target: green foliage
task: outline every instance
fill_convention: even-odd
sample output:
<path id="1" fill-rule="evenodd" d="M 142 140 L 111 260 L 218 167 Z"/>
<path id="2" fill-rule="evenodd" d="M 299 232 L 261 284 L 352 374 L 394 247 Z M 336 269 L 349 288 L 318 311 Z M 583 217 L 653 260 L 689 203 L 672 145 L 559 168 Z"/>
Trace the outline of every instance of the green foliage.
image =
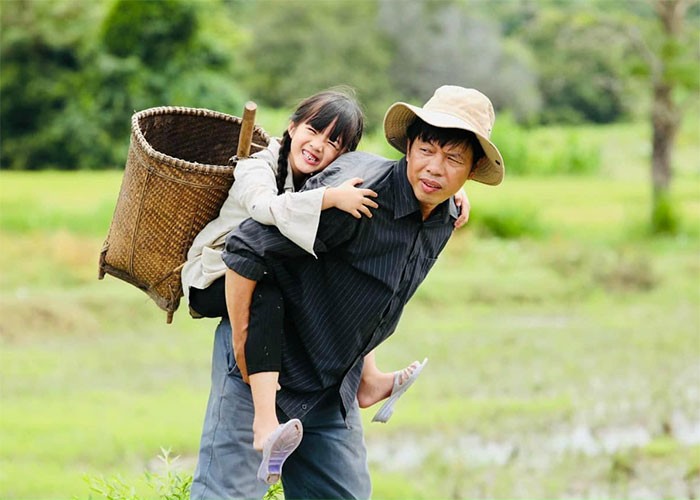
<path id="1" fill-rule="evenodd" d="M 2 12 L 2 52 L 3 70 L 0 77 L 0 123 L 4 138 L 0 146 L 0 168 L 33 169 L 56 168 L 64 169 L 117 167 L 124 164 L 129 140 L 130 118 L 134 111 L 161 105 L 176 105 L 211 108 L 238 115 L 246 99 L 233 77 L 232 67 L 236 48 L 242 40 L 229 25 L 230 35 L 220 42 L 212 38 L 205 28 L 225 10 L 221 2 L 194 3 L 177 0 L 116 2 L 108 13 L 104 12 L 109 3 L 59 0 L 55 2 L 5 2 Z M 64 25 L 83 28 L 65 30 Z"/>
<path id="2" fill-rule="evenodd" d="M 82 58 L 87 48 L 95 17 L 99 15 L 99 7 L 92 3 L 83 5 L 65 1 L 49 2 L 17 2 L 3 2 L 0 35 L 0 57 L 2 64 L 0 75 L 0 126 L 3 135 L 0 145 L 0 165 L 4 168 L 36 169 L 51 165 L 65 165 L 71 163 L 69 151 L 73 143 L 72 130 L 64 131 L 59 122 L 82 83 Z"/>
<path id="3" fill-rule="evenodd" d="M 271 485 L 266 494 L 263 498 L 263 500 L 284 500 L 284 494 L 282 484 L 283 483 L 279 482 L 277 484 Z"/>
<path id="4" fill-rule="evenodd" d="M 368 117 L 369 129 L 379 126 L 383 115 L 394 96 L 386 76 L 391 56 L 387 42 L 373 26 L 376 15 L 376 3 L 350 0 L 335 0 L 331 2 L 317 2 L 264 0 L 256 3 L 258 14 L 250 19 L 252 42 L 245 53 L 249 64 L 244 78 L 253 98 L 269 106 L 287 108 L 291 111 L 301 99 L 324 88 L 344 84 L 355 88 Z"/>
<path id="5" fill-rule="evenodd" d="M 536 57 L 540 91 L 543 99 L 540 123 L 610 123 L 623 117 L 627 110 L 626 106 L 634 104 L 626 101 L 621 69 L 627 45 L 618 37 L 608 37 L 602 40 L 595 28 L 605 14 L 600 10 L 591 11 L 580 3 L 565 3 L 559 4 L 557 9 L 548 8 L 545 4 L 538 4 L 531 21 L 522 27 L 519 33 L 540 57 Z"/>
<path id="6" fill-rule="evenodd" d="M 671 199 L 670 193 L 666 192 L 662 192 L 656 194 L 652 207 L 651 222 L 651 232 L 658 235 L 661 234 L 672 235 L 677 234 L 679 227 L 679 218 Z"/>
<path id="7" fill-rule="evenodd" d="M 139 0 L 118 0 L 113 5 L 104 22 L 102 40 L 108 52 L 119 57 L 135 56 L 151 67 L 164 67 L 176 56 L 181 47 L 186 48 L 191 42 L 197 28 L 194 10 L 192 6 L 179 0 L 161 0 L 157 1 Z"/>
<path id="8" fill-rule="evenodd" d="M 373 410 L 362 411 L 375 494 L 377 499 L 492 498 L 559 498 L 571 495 L 575 484 L 578 497 L 625 497 L 622 491 L 610 491 L 613 459 L 635 469 L 629 492 L 645 490 L 657 498 L 697 497 L 698 445 L 654 445 L 675 412 L 697 415 L 697 394 L 686 389 L 697 381 L 698 286 L 700 233 L 665 239 L 628 234 L 627 227 L 635 217 L 646 218 L 649 193 L 643 171 L 625 163 L 634 175 L 574 178 L 511 177 L 498 187 L 467 183 L 474 218 L 504 206 L 533 207 L 547 232 L 543 237 L 515 239 L 485 238 L 468 227 L 458 230 L 406 310 L 398 330 L 377 352 L 379 367 L 388 370 L 401 368 L 418 353 L 431 357 L 429 367 L 400 403 L 390 425 L 369 424 Z M 124 496 L 157 497 L 142 472 L 144 465 L 164 478 L 161 467 L 153 466 L 152 452 L 165 442 L 186 459 L 181 478 L 193 469 L 210 380 L 212 320 L 192 320 L 181 310 L 169 326 L 162 313 L 141 291 L 111 277 L 96 281 L 96 261 L 111 214 L 93 209 L 116 197 L 121 179 L 120 172 L 0 172 L 0 215 L 12 210 L 14 222 L 32 206 L 65 222 L 78 212 L 93 215 L 95 232 L 78 233 L 47 218 L 20 232 L 1 226 L 0 283 L 2 414 L 0 421 L 0 488 L 3 498 L 86 498 L 87 492 L 81 476 L 122 478 Z M 621 429 L 623 440 L 640 425 L 649 431 L 651 442 L 624 461 L 601 446 L 598 456 L 565 448 L 579 424 L 597 438 Z M 674 197 L 689 225 L 699 227 L 697 173 L 693 170 L 677 183 Z M 643 140 L 632 126 L 636 140 L 618 154 L 631 159 Z M 488 461 L 510 444 L 514 451 L 505 465 Z M 620 147 L 620 128 L 595 129 Z"/>
<path id="9" fill-rule="evenodd" d="M 506 160 L 507 175 L 590 175 L 598 172 L 601 164 L 600 146 L 587 140 L 586 129 L 577 127 L 557 128 L 555 132 L 549 128 L 547 135 L 539 134 L 537 129 L 526 129 L 516 124 L 509 114 L 505 113 L 498 116 L 492 138 Z"/>
<path id="10" fill-rule="evenodd" d="M 490 5 L 485 8 L 474 2 L 419 0 L 399 4 L 393 0 L 379 0 L 379 27 L 390 40 L 393 48 L 389 77 L 392 85 L 404 99 L 421 104 L 438 87 L 447 83 L 477 88 L 488 94 L 496 108 L 507 108 L 522 121 L 528 121 L 539 112 L 540 98 L 532 55 L 517 37 L 506 39 L 502 34 L 499 19 L 494 16 Z"/>
<path id="11" fill-rule="evenodd" d="M 161 500 L 189 500 L 192 477 L 175 471 L 174 466 L 179 457 L 170 457 L 170 450 L 161 448 L 161 453 L 158 457 L 164 468 L 163 473 L 156 473 L 148 472 L 144 473 L 145 480 L 150 490 Z M 134 486 L 128 484 L 119 476 L 107 479 L 103 477 L 88 477 L 84 478 L 89 486 L 91 492 L 98 495 L 106 500 L 140 500 L 144 498 L 151 498 L 151 496 L 145 497 L 138 495 Z"/>
<path id="12" fill-rule="evenodd" d="M 91 492 L 106 500 L 144 500 L 154 498 L 152 494 L 161 500 L 189 500 L 193 477 L 189 474 L 185 474 L 177 470 L 177 462 L 180 456 L 172 457 L 170 449 L 161 448 L 161 454 L 157 457 L 161 464 L 162 471 L 157 473 L 146 471 L 144 477 L 147 487 L 153 493 L 145 496 L 137 492 L 137 487 L 118 475 L 108 478 L 101 476 L 88 476 L 84 478 L 88 485 Z M 284 498 L 282 484 L 278 482 L 270 487 L 262 500 L 280 500 Z M 93 500 L 93 495 L 90 495 L 89 499 Z"/>
<path id="13" fill-rule="evenodd" d="M 537 210 L 530 206 L 500 206 L 494 210 L 477 211 L 470 221 L 484 234 L 504 239 L 516 239 L 528 237 L 538 238 L 546 234 L 546 230 L 538 216 Z"/>
<path id="14" fill-rule="evenodd" d="M 149 107 L 165 105 L 204 107 L 239 115 L 244 102 L 253 98 L 264 108 L 291 110 L 299 100 L 326 87 L 343 83 L 355 87 L 368 116 L 367 131 L 379 130 L 386 107 L 396 100 L 422 103 L 439 84 L 450 83 L 479 88 L 491 97 L 501 116 L 507 111 L 516 123 L 609 123 L 648 109 L 649 92 L 640 85 L 637 76 L 651 77 L 656 67 L 666 81 L 678 83 L 678 97 L 697 96 L 699 63 L 697 5 L 689 10 L 686 23 L 689 28 L 679 40 L 664 40 L 652 7 L 642 2 L 469 2 L 449 0 L 384 0 L 350 1 L 261 0 L 256 2 L 221 0 L 111 0 L 97 3 L 89 0 L 16 0 L 3 2 L 0 12 L 0 129 L 0 169 L 99 169 L 124 165 L 132 112 Z M 503 143 L 512 173 L 584 173 L 596 171 L 596 150 L 577 136 L 561 137 L 563 147 L 547 145 L 539 151 L 521 143 L 523 134 L 501 135 L 498 124 L 495 132 Z"/>

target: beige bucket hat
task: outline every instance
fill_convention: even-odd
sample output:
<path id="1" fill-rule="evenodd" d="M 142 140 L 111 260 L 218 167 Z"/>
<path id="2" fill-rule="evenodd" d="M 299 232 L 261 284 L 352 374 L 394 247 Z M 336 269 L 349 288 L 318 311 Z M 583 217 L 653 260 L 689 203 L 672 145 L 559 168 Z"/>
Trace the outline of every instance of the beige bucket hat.
<path id="1" fill-rule="evenodd" d="M 476 135 L 484 150 L 486 156 L 478 161 L 474 169 L 473 180 L 490 185 L 499 185 L 504 178 L 504 161 L 496 146 L 489 140 L 495 119 L 495 114 L 491 101 L 482 93 L 477 90 L 447 85 L 440 87 L 422 108 L 402 102 L 395 103 L 388 109 L 384 119 L 384 130 L 387 141 L 395 148 L 405 154 L 407 145 L 407 129 L 417 116 L 427 123 L 436 127 L 461 129 L 471 131 Z"/>

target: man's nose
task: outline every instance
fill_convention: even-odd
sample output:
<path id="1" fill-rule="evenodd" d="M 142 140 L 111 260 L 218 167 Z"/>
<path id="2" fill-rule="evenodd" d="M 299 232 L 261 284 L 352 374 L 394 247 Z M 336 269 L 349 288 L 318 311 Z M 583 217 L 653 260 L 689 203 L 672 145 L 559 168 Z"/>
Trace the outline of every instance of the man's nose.
<path id="1" fill-rule="evenodd" d="M 445 166 L 446 158 L 443 156 L 438 154 L 433 156 L 430 160 L 427 166 L 427 171 L 433 175 L 439 176 L 443 174 Z"/>

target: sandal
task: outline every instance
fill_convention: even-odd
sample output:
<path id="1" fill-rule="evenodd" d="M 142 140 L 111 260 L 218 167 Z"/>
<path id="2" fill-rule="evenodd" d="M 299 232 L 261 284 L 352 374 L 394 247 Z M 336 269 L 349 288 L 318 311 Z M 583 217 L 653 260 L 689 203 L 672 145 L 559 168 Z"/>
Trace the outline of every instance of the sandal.
<path id="1" fill-rule="evenodd" d="M 401 384 L 401 371 L 394 373 L 394 382 L 391 394 L 373 417 L 372 422 L 379 422 L 386 423 L 393 413 L 395 403 L 417 379 L 427 362 L 427 358 L 425 358 L 423 362 L 417 365 L 416 367 L 407 379 Z"/>
<path id="2" fill-rule="evenodd" d="M 299 419 L 292 419 L 287 422 L 278 426 L 272 434 L 267 439 L 263 447 L 263 457 L 257 475 L 258 478 L 268 484 L 274 484 L 280 480 L 282 467 L 285 460 L 294 452 L 301 442 L 303 434 L 303 427 Z"/>

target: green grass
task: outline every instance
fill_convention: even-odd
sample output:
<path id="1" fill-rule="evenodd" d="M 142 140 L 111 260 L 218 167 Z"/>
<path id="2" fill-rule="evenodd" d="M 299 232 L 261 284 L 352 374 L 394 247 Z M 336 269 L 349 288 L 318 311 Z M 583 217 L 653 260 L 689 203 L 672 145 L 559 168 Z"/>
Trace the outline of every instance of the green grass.
<path id="1" fill-rule="evenodd" d="M 397 332 L 377 352 L 379 366 L 389 371 L 426 356 L 431 360 L 420 380 L 401 401 L 389 425 L 369 424 L 374 409 L 363 412 L 376 499 L 588 497 L 628 497 L 645 491 L 656 497 L 689 498 L 700 493 L 698 446 L 676 438 L 683 420 L 700 423 L 700 286 L 700 195 L 698 170 L 685 166 L 673 184 L 673 195 L 682 218 L 679 236 L 650 239 L 644 230 L 649 208 L 649 186 L 644 174 L 626 175 L 623 170 L 636 171 L 641 155 L 630 154 L 632 165 L 614 165 L 608 175 L 570 177 L 510 177 L 498 188 L 468 184 L 473 220 L 454 237 L 407 309 Z M 82 476 L 121 476 L 146 496 L 143 471 L 154 470 L 162 446 L 181 456 L 182 471 L 192 473 L 208 390 L 213 320 L 190 320 L 184 310 L 177 311 L 172 326 L 144 293 L 110 276 L 97 281 L 97 261 L 121 183 L 121 172 L 37 173 L 0 172 L 0 373 L 2 404 L 0 410 L 0 498 L 89 498 L 90 491 Z M 645 441 L 591 454 L 571 446 L 588 433 L 599 447 L 608 437 L 643 428 Z M 490 235 L 494 224 L 503 224 L 518 237 L 503 240 Z M 621 144 L 631 150 L 636 129 L 620 127 Z M 688 140 L 678 156 L 684 157 L 698 145 Z M 602 148 L 602 158 L 619 153 Z M 590 130 L 591 136 L 603 140 L 599 130 Z M 416 462 L 401 462 L 415 455 Z"/>

